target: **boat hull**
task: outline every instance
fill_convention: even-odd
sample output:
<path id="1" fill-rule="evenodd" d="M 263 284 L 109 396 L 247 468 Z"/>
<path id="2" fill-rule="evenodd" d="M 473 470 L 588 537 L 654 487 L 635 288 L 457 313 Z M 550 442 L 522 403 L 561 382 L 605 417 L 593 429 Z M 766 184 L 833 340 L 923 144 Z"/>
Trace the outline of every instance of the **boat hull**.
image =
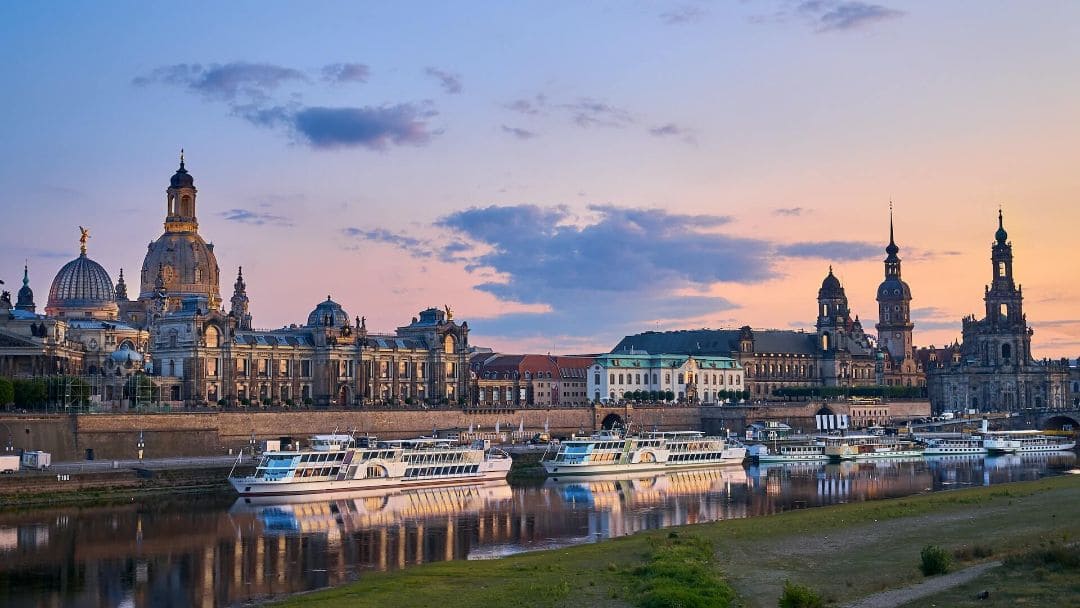
<path id="1" fill-rule="evenodd" d="M 500 467 L 473 474 L 442 477 L 420 478 L 389 477 L 360 479 L 274 482 L 270 481 L 261 481 L 256 478 L 230 478 L 229 482 L 240 496 L 291 496 L 382 489 L 458 485 L 479 482 L 505 480 L 509 470 L 509 462 L 506 467 Z"/>
<path id="2" fill-rule="evenodd" d="M 568 465 L 551 461 L 545 461 L 543 465 L 548 475 L 555 477 L 574 476 L 607 475 L 625 473 L 638 473 L 707 468 L 721 466 L 741 466 L 744 457 L 735 457 L 689 463 L 617 463 L 598 465 L 594 464 L 582 465 Z"/>

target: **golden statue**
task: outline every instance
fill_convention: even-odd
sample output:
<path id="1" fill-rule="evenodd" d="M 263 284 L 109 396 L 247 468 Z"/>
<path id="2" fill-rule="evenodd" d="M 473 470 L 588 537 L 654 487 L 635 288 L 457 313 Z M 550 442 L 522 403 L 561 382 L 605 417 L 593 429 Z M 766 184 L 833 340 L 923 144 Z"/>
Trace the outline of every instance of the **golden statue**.
<path id="1" fill-rule="evenodd" d="M 90 237 L 89 229 L 79 226 L 79 229 L 81 233 L 80 239 L 80 243 L 81 255 L 86 255 L 86 245 L 87 241 Z"/>
<path id="2" fill-rule="evenodd" d="M 448 305 L 444 305 L 444 306 L 446 321 L 452 321 L 453 319 L 453 312 L 450 306 Z"/>

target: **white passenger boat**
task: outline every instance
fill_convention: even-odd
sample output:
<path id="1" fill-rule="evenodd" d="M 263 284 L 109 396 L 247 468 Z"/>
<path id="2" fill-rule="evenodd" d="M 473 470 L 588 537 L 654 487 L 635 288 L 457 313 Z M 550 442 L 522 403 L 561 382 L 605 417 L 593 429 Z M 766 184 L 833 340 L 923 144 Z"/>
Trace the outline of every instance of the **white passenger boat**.
<path id="1" fill-rule="evenodd" d="M 771 449 L 764 444 L 752 446 L 752 456 L 760 463 L 791 462 L 822 462 L 830 459 L 825 453 L 823 440 L 812 443 L 791 443 L 776 445 Z"/>
<path id="2" fill-rule="evenodd" d="M 1047 435 L 1042 434 L 1038 431 L 1030 430 L 1020 431 L 999 431 L 986 434 L 984 446 L 990 454 L 1042 452 L 1049 452 L 1071 450 L 1076 447 L 1076 442 L 1072 438 Z"/>
<path id="3" fill-rule="evenodd" d="M 229 481 L 241 496 L 276 496 L 384 488 L 458 484 L 471 481 L 505 479 L 511 466 L 511 456 L 498 449 L 485 449 L 479 446 L 460 446 L 446 440 L 425 438 L 412 440 L 378 441 L 368 438 L 357 440 L 350 435 L 333 434 L 312 436 L 309 449 L 265 452 L 260 459 L 254 474 L 246 477 L 230 477 Z"/>
<path id="4" fill-rule="evenodd" d="M 966 455 L 978 455 L 988 453 L 982 436 L 973 435 L 969 436 L 948 438 L 940 437 L 926 439 L 923 456 Z"/>
<path id="5" fill-rule="evenodd" d="M 703 467 L 731 464 L 741 464 L 746 454 L 746 448 L 737 442 L 728 442 L 721 438 L 695 431 L 657 432 L 628 436 L 612 431 L 600 431 L 587 438 L 574 438 L 561 443 L 558 451 L 552 459 L 544 460 L 543 465 L 549 475 L 588 475 Z"/>
<path id="6" fill-rule="evenodd" d="M 828 436 L 824 438 L 824 453 L 831 460 L 857 460 L 883 458 L 901 458 L 920 457 L 923 453 L 923 448 L 910 441 L 901 440 L 894 438 L 876 435 L 845 435 L 841 436 Z"/>

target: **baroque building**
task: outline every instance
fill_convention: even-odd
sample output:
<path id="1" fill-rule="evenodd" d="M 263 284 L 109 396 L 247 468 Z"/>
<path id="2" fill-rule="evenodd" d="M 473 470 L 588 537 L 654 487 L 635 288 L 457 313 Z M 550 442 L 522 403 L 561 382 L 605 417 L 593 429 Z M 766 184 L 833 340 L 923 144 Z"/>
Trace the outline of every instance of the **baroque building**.
<path id="1" fill-rule="evenodd" d="M 746 389 L 744 370 L 734 358 L 723 356 L 668 354 L 653 354 L 637 351 L 623 351 L 595 357 L 588 372 L 588 393 L 596 403 L 615 403 L 623 400 L 627 393 L 669 393 L 675 402 L 686 403 L 720 404 L 730 398 L 730 393 L 740 393 Z"/>
<path id="2" fill-rule="evenodd" d="M 818 292 L 815 333 L 798 330 L 753 329 L 747 325 L 739 329 L 651 331 L 625 337 L 612 351 L 612 355 L 631 353 L 670 354 L 697 357 L 727 357 L 733 359 L 745 373 L 745 388 L 754 400 L 769 399 L 778 389 L 826 386 L 865 386 L 876 384 L 877 359 L 875 347 L 864 330 L 858 316 L 852 317 L 845 290 L 830 266 Z"/>
<path id="3" fill-rule="evenodd" d="M 593 360 L 589 357 L 559 356 L 531 354 L 517 355 L 494 353 L 476 353 L 471 357 L 472 395 L 472 406 L 483 408 L 549 407 L 580 407 L 590 404 L 586 383 L 586 373 Z"/>
<path id="4" fill-rule="evenodd" d="M 160 401 L 180 405 L 233 405 L 298 404 L 331 405 L 468 403 L 470 389 L 468 324 L 455 322 L 450 308 L 428 308 L 392 332 L 369 332 L 364 317 L 350 318 L 341 305 L 328 298 L 315 306 L 305 322 L 273 330 L 254 330 L 246 281 L 239 269 L 228 313 L 223 310 L 219 287 L 220 273 L 214 247 L 200 236 L 196 209 L 197 189 L 181 152 L 180 164 L 166 187 L 164 233 L 148 245 L 140 273 L 138 298 L 130 300 L 122 268 L 115 286 L 107 270 L 86 255 L 89 231 L 81 228 L 80 255 L 63 266 L 54 278 L 43 315 L 36 313 L 27 267 L 16 306 L 6 291 L 0 301 L 0 375 L 39 376 L 65 374 L 113 379 L 106 388 L 94 384 L 95 400 L 112 401 L 123 399 L 122 384 L 129 375 L 145 372 L 152 376 Z"/>
<path id="5" fill-rule="evenodd" d="M 1064 408 L 1068 403 L 1069 368 L 1067 358 L 1060 361 L 1035 360 L 1031 352 L 1031 338 L 1034 332 L 1028 325 L 1024 311 L 1022 286 L 1017 283 L 1014 277 L 1012 244 L 1003 225 L 1003 213 L 999 211 L 999 223 L 991 248 L 991 280 L 984 290 L 984 316 L 978 320 L 973 314 L 962 319 L 962 341 L 950 348 L 930 351 L 927 358 L 932 361 L 928 376 L 929 394 L 934 411 L 972 409 L 983 411 L 1013 411 L 1030 408 Z"/>

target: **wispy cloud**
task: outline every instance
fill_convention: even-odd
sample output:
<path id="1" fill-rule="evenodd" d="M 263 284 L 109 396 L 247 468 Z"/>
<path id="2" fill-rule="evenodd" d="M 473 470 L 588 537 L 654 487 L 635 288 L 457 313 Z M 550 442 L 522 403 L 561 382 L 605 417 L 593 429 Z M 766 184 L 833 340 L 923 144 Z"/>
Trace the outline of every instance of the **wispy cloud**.
<path id="1" fill-rule="evenodd" d="M 878 256 L 881 246 L 873 243 L 854 241 L 821 241 L 817 242 L 799 242 L 777 246 L 777 253 L 782 256 L 804 258 L 816 258 L 840 261 L 852 261 L 870 259 Z"/>
<path id="2" fill-rule="evenodd" d="M 786 208 L 777 208 L 772 211 L 776 215 L 793 217 L 797 217 L 809 212 L 809 210 L 802 207 L 790 207 Z"/>
<path id="3" fill-rule="evenodd" d="M 286 83 L 308 81 L 307 75 L 297 70 L 281 66 L 265 63 L 232 62 L 224 64 L 212 64 L 205 66 L 198 64 L 178 64 L 157 68 L 147 75 L 136 77 L 132 82 L 139 87 L 157 83 L 182 86 L 209 99 L 230 101 L 242 97 L 257 100 L 266 99 L 269 93 Z"/>
<path id="4" fill-rule="evenodd" d="M 705 18 L 708 13 L 703 8 L 693 5 L 682 5 L 664 12 L 659 15 L 660 20 L 667 25 L 681 25 L 698 22 Z"/>
<path id="5" fill-rule="evenodd" d="M 538 94 L 531 98 L 520 98 L 504 104 L 504 107 L 512 111 L 527 115 L 537 115 L 545 112 L 547 105 L 547 97 L 543 94 Z"/>
<path id="6" fill-rule="evenodd" d="M 503 335 L 530 335 L 554 330 L 567 331 L 627 330 L 656 319 L 696 317 L 732 307 L 733 303 L 721 297 L 676 295 L 696 291 L 719 281 L 754 283 L 771 277 L 770 244 L 756 239 L 731 236 L 717 231 L 732 221 L 727 215 L 679 214 L 660 209 L 625 208 L 606 205 L 591 206 L 583 217 L 562 206 L 515 205 L 478 207 L 452 213 L 436 221 L 431 228 L 440 235 L 426 240 L 382 230 L 359 230 L 345 235 L 367 241 L 392 244 L 419 257 L 455 258 L 481 282 L 475 287 L 506 302 L 543 306 L 546 312 L 505 315 L 485 322 L 486 330 Z M 717 259 L 726 259 L 725 265 L 706 262 Z"/>
<path id="7" fill-rule="evenodd" d="M 881 21 L 902 17 L 905 13 L 901 11 L 874 4 L 858 1 L 820 0 L 809 0 L 799 4 L 796 10 L 798 14 L 809 21 L 818 32 L 825 32 L 851 30 L 874 24 Z"/>
<path id="8" fill-rule="evenodd" d="M 221 212 L 217 215 L 228 221 L 252 225 L 270 225 L 284 227 L 293 226 L 292 220 L 286 217 L 268 212 L 241 208 L 233 208 Z"/>
<path id="9" fill-rule="evenodd" d="M 633 117 L 627 110 L 593 98 L 583 97 L 573 102 L 559 105 L 560 107 L 568 111 L 573 122 L 580 127 L 602 126 L 619 128 L 629 126 L 635 122 Z"/>
<path id="10" fill-rule="evenodd" d="M 294 93 L 287 103 L 271 102 L 271 93 L 287 82 L 312 82 L 309 77 L 295 69 L 269 64 L 235 62 L 204 67 L 198 64 L 180 64 L 159 68 L 148 75 L 135 78 L 134 83 L 140 86 L 158 83 L 180 87 L 209 99 L 227 104 L 232 114 L 260 127 L 281 130 L 289 134 L 297 141 L 316 149 L 365 148 L 384 151 L 391 145 L 424 145 L 438 132 L 430 128 L 428 120 L 437 114 L 431 103 L 403 103 L 347 107 L 308 106 L 302 103 L 300 95 Z M 359 63 L 334 63 L 321 68 L 321 80 L 334 83 L 367 81 L 369 66 Z"/>
<path id="11" fill-rule="evenodd" d="M 694 131 L 688 128 L 680 126 L 674 123 L 667 123 L 662 125 L 650 128 L 649 133 L 655 137 L 665 138 L 672 137 L 677 137 L 689 143 L 694 143 L 696 139 Z"/>
<path id="12" fill-rule="evenodd" d="M 501 130 L 505 133 L 509 134 L 519 139 L 525 140 L 535 138 L 538 134 L 535 132 L 521 128 L 516 127 L 512 127 L 505 125 L 501 125 Z"/>
<path id="13" fill-rule="evenodd" d="M 333 83 L 346 83 L 351 82 L 366 83 L 370 76 L 370 66 L 360 63 L 336 63 L 324 66 L 321 71 L 323 80 Z"/>
<path id="14" fill-rule="evenodd" d="M 428 67 L 424 70 L 426 75 L 437 80 L 446 94 L 458 94 L 462 92 L 463 88 L 460 74 L 453 73 L 434 67 Z"/>

